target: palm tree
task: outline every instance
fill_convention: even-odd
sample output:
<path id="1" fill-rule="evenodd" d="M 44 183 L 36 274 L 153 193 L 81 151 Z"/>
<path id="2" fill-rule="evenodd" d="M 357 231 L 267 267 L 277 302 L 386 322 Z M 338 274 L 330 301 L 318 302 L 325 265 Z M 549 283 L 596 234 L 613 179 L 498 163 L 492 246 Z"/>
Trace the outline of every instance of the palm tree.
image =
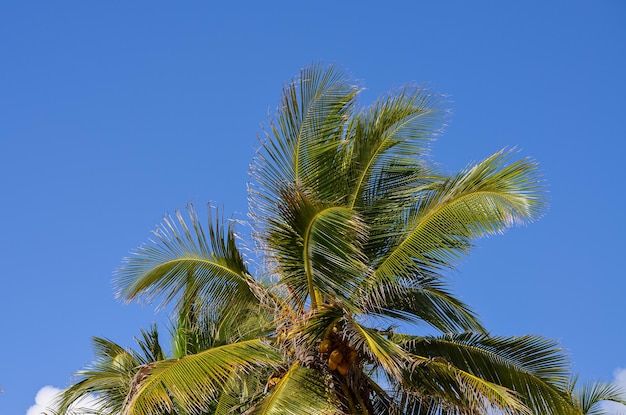
<path id="1" fill-rule="evenodd" d="M 247 258 L 234 230 L 237 224 L 209 211 L 208 226 L 203 226 L 192 205 L 184 215 L 167 216 L 150 242 L 138 248 L 117 273 L 117 293 L 127 300 L 161 300 L 161 306 L 171 305 L 181 331 L 188 333 L 215 333 L 199 347 L 187 348 L 176 358 L 138 363 L 118 413 L 124 414 L 416 414 L 439 415 L 498 413 L 507 414 L 580 414 L 570 390 L 567 358 L 554 342 L 537 336 L 509 337 L 490 336 L 471 309 L 449 292 L 444 276 L 472 249 L 472 241 L 539 218 L 546 202 L 536 166 L 530 159 L 515 160 L 511 151 L 502 150 L 452 175 L 443 174 L 426 156 L 429 143 L 440 132 L 445 116 L 437 96 L 424 89 L 407 87 L 386 96 L 367 109 L 356 108 L 359 89 L 340 69 L 315 65 L 302 70 L 297 78 L 284 88 L 277 114 L 270 122 L 251 170 L 250 209 L 254 257 Z M 428 325 L 433 333 L 420 336 L 400 332 L 414 325 Z M 261 263 L 255 268 L 248 266 L 253 258 Z"/>

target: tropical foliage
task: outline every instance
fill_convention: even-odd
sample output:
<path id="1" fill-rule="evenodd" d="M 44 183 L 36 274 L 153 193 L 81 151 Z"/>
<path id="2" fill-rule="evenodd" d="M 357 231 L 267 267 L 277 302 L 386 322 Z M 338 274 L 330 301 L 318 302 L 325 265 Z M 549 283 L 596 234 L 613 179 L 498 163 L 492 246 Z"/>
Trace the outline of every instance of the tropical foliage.
<path id="1" fill-rule="evenodd" d="M 572 391 L 576 405 L 584 415 L 618 415 L 618 413 L 612 412 L 604 405 L 609 402 L 621 404 L 623 409 L 619 414 L 626 414 L 626 391 L 616 385 L 602 382 L 587 382 L 580 386 L 576 385 L 578 379 L 574 379 L 572 386 Z"/>
<path id="2" fill-rule="evenodd" d="M 164 219 L 150 242 L 139 247 L 119 270 L 116 281 L 118 293 L 123 299 L 156 301 L 173 312 L 172 353 L 167 357 L 159 344 L 156 328 L 143 333 L 138 353 L 103 339 L 95 339 L 96 359 L 59 398 L 59 413 L 67 413 L 78 398 L 95 393 L 102 414 L 398 414 L 431 415 L 476 414 L 583 414 L 599 399 L 621 399 L 617 389 L 587 389 L 583 399 L 574 395 L 566 356 L 555 342 L 536 336 L 506 337 L 490 335 L 470 307 L 455 297 L 446 284 L 445 277 L 471 249 L 473 241 L 537 219 L 545 207 L 544 191 L 535 163 L 504 149 L 452 175 L 444 174 L 427 156 L 430 142 L 441 132 L 445 116 L 439 97 L 424 88 L 406 87 L 382 97 L 367 109 L 356 106 L 360 88 L 336 67 L 313 66 L 302 70 L 294 81 L 285 86 L 277 113 L 270 121 L 252 167 L 250 191 L 251 243 L 236 238 L 236 222 L 226 220 L 211 207 L 205 226 L 192 206 Z M 415 335 L 414 325 L 429 335 Z"/>

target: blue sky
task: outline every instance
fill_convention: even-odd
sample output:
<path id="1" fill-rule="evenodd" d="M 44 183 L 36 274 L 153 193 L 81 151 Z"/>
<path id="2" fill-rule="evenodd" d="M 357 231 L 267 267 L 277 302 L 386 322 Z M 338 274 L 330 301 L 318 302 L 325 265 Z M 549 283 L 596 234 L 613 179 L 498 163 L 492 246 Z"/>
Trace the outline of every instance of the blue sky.
<path id="1" fill-rule="evenodd" d="M 623 268 L 626 189 L 621 176 L 626 135 L 626 3 L 615 1 L 454 2 L 283 2 L 147 2 L 24 1 L 0 3 L 0 131 L 1 247 L 0 334 L 0 414 L 25 414 L 43 386 L 66 387 L 74 373 L 92 358 L 91 336 L 102 336 L 130 346 L 141 328 L 168 319 L 148 306 L 122 304 L 113 297 L 112 273 L 127 253 L 145 240 L 163 215 L 194 201 L 197 206 L 212 201 L 237 218 L 245 219 L 247 171 L 262 124 L 276 107 L 282 85 L 311 62 L 338 63 L 361 81 L 363 106 L 392 88 L 421 82 L 446 95 L 452 115 L 446 131 L 433 146 L 432 157 L 451 173 L 504 147 L 516 147 L 539 162 L 550 191 L 550 209 L 540 221 L 501 236 L 478 241 L 476 249 L 450 278 L 456 293 L 479 312 L 488 328 L 500 335 L 538 334 L 558 340 L 570 352 L 575 371 L 583 378 L 612 380 L 616 370 L 626 368 L 625 273 Z"/>

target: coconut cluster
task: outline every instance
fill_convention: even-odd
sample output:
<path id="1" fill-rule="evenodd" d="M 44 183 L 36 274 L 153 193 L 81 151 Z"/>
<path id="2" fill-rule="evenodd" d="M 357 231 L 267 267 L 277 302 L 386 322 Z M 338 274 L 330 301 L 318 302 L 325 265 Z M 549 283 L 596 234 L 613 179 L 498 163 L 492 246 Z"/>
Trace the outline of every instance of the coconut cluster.
<path id="1" fill-rule="evenodd" d="M 331 371 L 337 371 L 342 375 L 346 375 L 350 366 L 357 360 L 358 354 L 356 350 L 352 348 L 347 344 L 337 339 L 326 338 L 321 341 L 319 346 L 319 350 L 322 355 L 328 355 L 328 361 L 327 359 L 328 366 Z"/>

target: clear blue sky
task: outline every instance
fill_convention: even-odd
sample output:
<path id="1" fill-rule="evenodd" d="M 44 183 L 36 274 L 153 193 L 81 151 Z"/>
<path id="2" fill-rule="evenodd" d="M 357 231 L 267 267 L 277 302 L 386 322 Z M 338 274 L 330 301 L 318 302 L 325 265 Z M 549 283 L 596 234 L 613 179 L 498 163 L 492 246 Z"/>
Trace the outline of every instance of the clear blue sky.
<path id="1" fill-rule="evenodd" d="M 247 172 L 261 124 L 277 105 L 281 87 L 304 66 L 318 61 L 343 65 L 367 88 L 362 97 L 365 105 L 389 89 L 410 82 L 425 83 L 448 97 L 453 116 L 445 134 L 435 143 L 431 154 L 449 172 L 509 145 L 538 160 L 549 185 L 551 204 L 546 216 L 538 222 L 477 243 L 477 248 L 450 278 L 458 295 L 480 312 L 486 325 L 498 335 L 535 333 L 557 339 L 570 351 L 575 370 L 584 378 L 612 380 L 615 369 L 626 367 L 626 274 L 624 270 L 626 189 L 622 177 L 626 135 L 626 5 L 623 1 L 475 2 L 374 1 L 262 2 L 167 2 L 7 1 L 0 3 L 0 264 L 2 287 L 0 291 L 0 414 L 24 415 L 43 386 L 67 387 L 72 374 L 92 358 L 91 336 L 101 336 L 129 346 L 142 327 L 168 319 L 147 306 L 123 305 L 112 297 L 112 272 L 130 250 L 145 241 L 162 216 L 192 201 L 199 205 L 212 200 L 238 218 L 245 218 Z"/>

